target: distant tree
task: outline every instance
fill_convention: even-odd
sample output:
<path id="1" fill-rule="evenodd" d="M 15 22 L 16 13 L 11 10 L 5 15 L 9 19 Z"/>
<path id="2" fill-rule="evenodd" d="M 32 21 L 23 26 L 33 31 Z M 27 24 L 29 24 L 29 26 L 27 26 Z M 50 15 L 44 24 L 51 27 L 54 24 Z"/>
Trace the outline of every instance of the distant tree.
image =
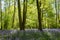
<path id="1" fill-rule="evenodd" d="M 12 29 L 14 25 L 15 14 L 16 10 L 16 0 L 14 0 L 14 11 L 13 16 L 12 20 L 13 18 L 12 23 Z"/>
<path id="2" fill-rule="evenodd" d="M 1 19 L 1 31 L 2 29 L 2 0 L 0 0 L 0 7 Z"/>
<path id="3" fill-rule="evenodd" d="M 36 0 L 37 7 L 38 13 L 38 20 L 39 26 L 38 30 L 41 30 L 42 32 L 42 18 L 41 7 L 40 9 L 41 5 L 41 0 L 39 1 L 40 0 Z"/>
<path id="4" fill-rule="evenodd" d="M 57 24 L 58 14 L 57 4 L 57 0 L 55 0 L 55 4 L 56 16 L 56 26 L 57 28 Z"/>
<path id="5" fill-rule="evenodd" d="M 6 8 L 7 2 L 6 1 L 8 0 L 5 0 L 4 2 L 5 10 L 5 14 L 4 19 L 5 17 L 4 22 L 4 29 L 7 29 L 7 24 L 8 26 L 7 19 L 7 11 L 6 13 L 7 9 L 6 10 L 7 6 Z"/>
<path id="6" fill-rule="evenodd" d="M 9 24 L 8 20 L 9 22 L 9 18 L 10 10 L 10 0 L 5 0 L 5 14 L 4 25 L 4 29 L 8 29 Z M 7 12 L 7 10 L 8 10 L 8 11 Z"/>

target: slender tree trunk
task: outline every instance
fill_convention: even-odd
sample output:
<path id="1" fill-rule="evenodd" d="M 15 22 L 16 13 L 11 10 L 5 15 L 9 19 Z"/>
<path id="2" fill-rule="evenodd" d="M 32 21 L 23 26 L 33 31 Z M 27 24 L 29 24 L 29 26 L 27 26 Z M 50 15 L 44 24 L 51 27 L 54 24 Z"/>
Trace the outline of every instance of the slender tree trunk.
<path id="1" fill-rule="evenodd" d="M 1 0 L 0 1 L 0 17 L 1 15 Z M 0 19 L 1 20 L 1 17 Z M 1 22 L 2 21 L 0 21 L 0 22 Z M 0 26 L 1 27 L 1 24 Z M 0 29 L 1 31 L 1 28 Z"/>
<path id="2" fill-rule="evenodd" d="M 5 17 L 4 22 L 4 29 L 7 29 L 7 21 L 6 16 L 7 18 L 6 11 L 6 6 L 5 8 L 5 15 L 4 19 Z"/>
<path id="3" fill-rule="evenodd" d="M 5 20 L 4 20 L 4 29 L 6 29 L 7 31 L 9 23 L 8 21 L 10 20 L 7 17 L 9 17 L 9 13 L 10 13 L 10 0 L 9 0 L 9 3 L 7 2 L 8 0 L 5 1 L 5 5 L 6 7 L 5 7 Z M 7 7 L 7 5 L 9 6 Z M 8 4 L 9 4 L 9 5 Z M 8 8 L 8 9 L 7 8 Z M 8 11 L 7 11 L 8 10 Z"/>
<path id="4" fill-rule="evenodd" d="M 60 18 L 59 20 L 60 11 L 59 13 L 60 7 L 59 8 L 60 4 L 60 1 L 58 0 L 58 5 L 57 3 L 58 7 L 58 25 L 59 23 Z M 60 27 L 60 26 L 59 25 L 59 27 Z"/>
<path id="5" fill-rule="evenodd" d="M 14 25 L 15 14 L 16 10 L 16 6 L 15 8 L 16 4 L 16 0 L 14 0 L 14 11 L 13 16 L 12 25 L 12 29 Z"/>
<path id="6" fill-rule="evenodd" d="M 7 9 L 6 8 L 8 7 L 5 7 L 5 15 L 4 19 L 5 17 L 4 22 L 4 29 L 7 29 L 8 24 L 7 21 L 8 21 L 7 18 Z M 7 6 L 7 1 L 6 3 L 7 0 L 5 2 L 5 6 Z"/>
<path id="7" fill-rule="evenodd" d="M 27 7 L 27 0 L 24 0 L 23 5 L 23 23 L 22 21 L 23 30 L 25 30 L 25 27 L 26 19 Z"/>
<path id="8" fill-rule="evenodd" d="M 1 19 L 1 31 L 2 29 L 2 5 L 1 1 L 3 0 L 0 0 L 0 7 Z"/>
<path id="9" fill-rule="evenodd" d="M 22 24 L 21 13 L 21 6 L 20 8 L 21 4 L 20 6 L 20 0 L 17 0 L 18 4 L 17 2 L 18 6 L 18 11 L 19 23 L 20 30 L 23 30 Z"/>
<path id="10" fill-rule="evenodd" d="M 41 7 L 40 9 L 41 5 L 41 1 L 40 0 L 40 4 L 38 0 L 36 0 L 37 7 L 38 13 L 38 20 L 39 26 L 38 30 L 42 31 L 42 17 L 41 19 L 42 16 L 41 11 Z"/>
<path id="11" fill-rule="evenodd" d="M 57 26 L 57 21 L 58 15 L 57 17 L 58 12 L 57 7 L 57 0 L 55 0 L 55 4 L 56 16 L 56 28 Z"/>

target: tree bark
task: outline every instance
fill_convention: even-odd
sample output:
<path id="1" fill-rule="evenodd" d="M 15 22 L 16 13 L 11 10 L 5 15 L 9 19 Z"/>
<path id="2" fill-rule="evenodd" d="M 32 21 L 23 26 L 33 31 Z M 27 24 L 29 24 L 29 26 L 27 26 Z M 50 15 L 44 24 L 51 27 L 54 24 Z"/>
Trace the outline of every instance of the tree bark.
<path id="1" fill-rule="evenodd" d="M 39 26 L 38 30 L 42 31 L 42 19 L 41 8 L 40 9 L 41 5 L 41 1 L 40 0 L 40 4 L 38 0 L 36 0 L 37 7 L 38 13 L 38 20 Z"/>
<path id="2" fill-rule="evenodd" d="M 22 24 L 21 13 L 21 6 L 20 8 L 21 4 L 20 6 L 20 0 L 17 0 L 18 4 L 17 2 L 18 6 L 18 11 L 19 23 L 20 30 L 23 30 Z"/>
<path id="3" fill-rule="evenodd" d="M 23 30 L 25 30 L 25 27 L 26 19 L 27 7 L 27 0 L 24 0 L 23 3 L 23 23 L 22 21 Z"/>

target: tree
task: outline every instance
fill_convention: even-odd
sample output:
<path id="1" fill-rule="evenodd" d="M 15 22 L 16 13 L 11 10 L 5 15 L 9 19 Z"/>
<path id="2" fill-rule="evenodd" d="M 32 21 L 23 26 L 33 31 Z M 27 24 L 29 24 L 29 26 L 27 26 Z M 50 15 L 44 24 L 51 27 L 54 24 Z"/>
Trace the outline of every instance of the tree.
<path id="1" fill-rule="evenodd" d="M 0 0 L 0 7 L 1 19 L 1 31 L 2 29 L 2 5 L 1 1 L 3 0 Z"/>
<path id="2" fill-rule="evenodd" d="M 5 17 L 4 22 L 4 29 L 7 29 L 8 24 L 7 21 L 7 11 L 6 13 L 7 9 L 6 5 L 7 7 L 7 1 L 6 3 L 7 0 L 4 1 L 5 5 L 5 14 L 4 19 Z"/>
<path id="3" fill-rule="evenodd" d="M 13 16 L 12 25 L 12 29 L 14 25 L 15 14 L 16 10 L 16 0 L 14 0 L 14 11 Z"/>
<path id="4" fill-rule="evenodd" d="M 40 2 L 37 0 L 36 1 L 38 13 L 38 18 L 39 28 L 38 29 L 42 31 L 42 21 L 41 16 L 42 18 L 41 10 L 40 6 L 41 8 L 41 0 L 40 1 Z"/>
<path id="5" fill-rule="evenodd" d="M 20 6 L 20 0 L 17 0 L 18 7 L 18 11 L 19 23 L 20 30 L 23 30 L 22 24 L 21 13 L 21 6 L 20 8 L 21 4 Z"/>
<path id="6" fill-rule="evenodd" d="M 4 19 L 5 17 L 4 22 L 4 29 L 8 29 L 9 25 L 9 20 L 10 8 L 10 0 L 5 0 L 5 15 Z M 8 11 L 7 12 L 7 10 L 8 10 Z"/>
<path id="7" fill-rule="evenodd" d="M 1 15 L 1 0 L 0 0 L 0 15 Z M 0 17 L 1 18 L 1 17 Z M 1 19 L 0 19 L 1 20 Z M 1 26 L 0 26 L 1 27 Z"/>
<path id="8" fill-rule="evenodd" d="M 27 0 L 24 0 L 23 5 L 23 23 L 22 21 L 23 31 L 25 28 L 26 19 L 27 7 Z"/>
<path id="9" fill-rule="evenodd" d="M 56 16 L 56 26 L 57 28 L 57 23 L 58 19 L 57 21 L 58 17 L 58 13 L 57 4 L 57 0 L 55 0 L 55 4 Z"/>

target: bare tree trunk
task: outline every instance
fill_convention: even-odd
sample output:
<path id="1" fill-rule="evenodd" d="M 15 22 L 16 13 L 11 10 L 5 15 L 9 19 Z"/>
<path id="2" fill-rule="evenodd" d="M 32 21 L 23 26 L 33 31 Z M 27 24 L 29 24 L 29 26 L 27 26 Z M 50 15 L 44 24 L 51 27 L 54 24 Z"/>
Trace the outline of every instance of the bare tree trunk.
<path id="1" fill-rule="evenodd" d="M 27 0 L 24 0 L 23 5 L 23 23 L 22 21 L 23 31 L 25 28 L 26 19 L 27 7 Z"/>
<path id="2" fill-rule="evenodd" d="M 21 6 L 20 8 L 21 4 L 20 6 L 20 0 L 17 0 L 18 4 L 17 2 L 18 6 L 18 11 L 19 23 L 20 30 L 23 30 L 22 24 L 21 13 Z"/>
<path id="3" fill-rule="evenodd" d="M 42 31 L 42 17 L 41 19 L 42 16 L 41 11 L 41 7 L 40 9 L 41 5 L 41 1 L 40 0 L 40 4 L 38 0 L 36 0 L 37 7 L 38 13 L 38 20 L 39 26 L 38 30 Z"/>

